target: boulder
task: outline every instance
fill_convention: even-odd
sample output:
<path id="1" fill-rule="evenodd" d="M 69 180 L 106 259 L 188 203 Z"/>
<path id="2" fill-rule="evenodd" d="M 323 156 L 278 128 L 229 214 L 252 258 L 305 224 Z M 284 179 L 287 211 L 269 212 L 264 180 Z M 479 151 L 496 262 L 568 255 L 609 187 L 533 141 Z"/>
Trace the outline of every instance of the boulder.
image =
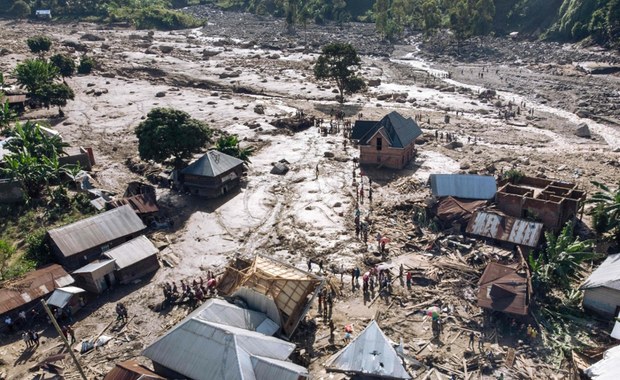
<path id="1" fill-rule="evenodd" d="M 369 79 L 367 82 L 367 86 L 370 87 L 376 87 L 381 85 L 381 79 L 379 78 L 372 78 L 374 79 Z"/>
<path id="2" fill-rule="evenodd" d="M 160 48 L 159 49 L 162 53 L 167 54 L 173 51 L 175 49 L 171 46 L 167 45 L 162 45 L 158 47 Z"/>
<path id="3" fill-rule="evenodd" d="M 591 138 L 591 133 L 589 128 L 587 124 L 585 123 L 580 123 L 575 133 L 576 136 L 584 138 Z"/>
<path id="4" fill-rule="evenodd" d="M 155 97 L 162 98 L 160 97 L 164 97 L 166 96 L 166 92 L 164 91 L 159 91 L 161 92 L 157 92 L 155 95 Z"/>
<path id="5" fill-rule="evenodd" d="M 86 46 L 75 40 L 63 40 L 61 44 L 66 47 L 68 47 L 72 48 L 77 51 L 85 52 L 88 50 L 87 46 Z"/>
<path id="6" fill-rule="evenodd" d="M 272 174 L 281 175 L 285 175 L 289 170 L 289 169 L 287 165 L 283 163 L 278 162 L 274 164 L 270 172 Z"/>
<path id="7" fill-rule="evenodd" d="M 324 151 L 324 157 L 327 158 L 333 158 L 335 156 L 333 152 L 326 151 L 325 153 Z"/>
<path id="8" fill-rule="evenodd" d="M 386 100 L 392 97 L 392 94 L 380 94 L 376 96 L 376 99 L 379 100 Z"/>
<path id="9" fill-rule="evenodd" d="M 254 112 L 258 114 L 263 115 L 265 112 L 265 108 L 264 106 L 259 104 L 254 107 Z"/>
<path id="10" fill-rule="evenodd" d="M 80 40 L 91 41 L 104 41 L 105 39 L 106 38 L 90 33 L 86 33 L 80 37 Z"/>

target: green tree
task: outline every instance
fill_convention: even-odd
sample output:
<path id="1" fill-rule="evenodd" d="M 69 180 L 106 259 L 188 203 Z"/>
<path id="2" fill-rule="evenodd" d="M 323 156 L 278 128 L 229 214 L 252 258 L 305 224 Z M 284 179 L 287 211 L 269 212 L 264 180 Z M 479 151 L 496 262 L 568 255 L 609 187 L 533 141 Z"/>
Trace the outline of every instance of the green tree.
<path id="1" fill-rule="evenodd" d="M 29 5 L 24 1 L 22 0 L 17 0 L 13 5 L 9 12 L 13 17 L 20 19 L 29 17 L 31 13 L 31 9 Z"/>
<path id="2" fill-rule="evenodd" d="M 581 264 L 586 261 L 592 260 L 598 257 L 598 254 L 592 252 L 592 241 L 582 241 L 574 237 L 574 225 L 570 221 L 562 230 L 560 234 L 556 237 L 552 232 L 545 233 L 546 245 L 546 249 L 535 258 L 532 252 L 529 257 L 529 262 L 534 274 L 533 279 L 540 291 L 544 292 L 554 288 L 564 291 L 569 291 L 571 288 L 571 282 L 580 280 L 582 272 Z"/>
<path id="3" fill-rule="evenodd" d="M 472 26 L 473 33 L 477 35 L 487 35 L 492 29 L 493 20 L 495 15 L 495 6 L 493 0 L 477 0 L 474 5 L 473 13 Z"/>
<path id="4" fill-rule="evenodd" d="M 615 190 L 599 182 L 594 181 L 591 183 L 599 189 L 586 203 L 594 204 L 595 208 L 590 211 L 590 214 L 593 215 L 594 227 L 598 232 L 606 233 L 611 232 L 616 242 L 620 243 L 620 182 Z"/>
<path id="5" fill-rule="evenodd" d="M 27 39 L 28 46 L 32 53 L 38 54 L 42 54 L 49 51 L 52 45 L 52 42 L 50 38 L 46 36 L 38 35 L 40 36 L 35 36 Z"/>
<path id="6" fill-rule="evenodd" d="M 426 0 L 422 3 L 423 25 L 423 29 L 426 35 L 431 35 L 441 24 L 441 13 L 436 0 Z"/>
<path id="7" fill-rule="evenodd" d="M 38 198 L 49 186 L 51 182 L 55 182 L 59 179 L 61 174 L 70 172 L 68 168 L 59 164 L 58 157 L 64 153 L 63 149 L 67 146 L 57 135 L 50 136 L 41 130 L 38 124 L 27 121 L 24 125 L 18 123 L 10 132 L 11 139 L 7 145 L 7 150 L 11 153 L 4 156 L 5 166 L 2 170 L 4 175 L 21 183 L 23 190 L 30 199 Z"/>
<path id="8" fill-rule="evenodd" d="M 245 148 L 241 148 L 239 140 L 237 135 L 229 135 L 220 137 L 216 142 L 214 149 L 221 152 L 234 157 L 238 158 L 242 160 L 247 164 L 251 162 L 250 158 L 254 151 L 252 147 Z"/>
<path id="9" fill-rule="evenodd" d="M 320 55 L 314 67 L 314 74 L 317 80 L 334 80 L 339 91 L 339 102 L 344 103 L 344 92 L 355 93 L 365 88 L 365 84 L 362 78 L 355 73 L 361 66 L 361 60 L 358 55 L 352 44 L 336 42 L 324 46 Z"/>
<path id="10" fill-rule="evenodd" d="M 147 114 L 147 118 L 137 126 L 136 132 L 139 142 L 138 150 L 141 158 L 145 160 L 153 160 L 157 162 L 163 162 L 173 157 L 175 167 L 180 167 L 183 159 L 187 159 L 204 147 L 211 137 L 211 130 L 201 121 L 194 119 L 186 112 L 170 108 L 155 108 Z"/>
<path id="11" fill-rule="evenodd" d="M 61 107 L 66 106 L 68 100 L 74 100 L 74 91 L 65 83 L 50 83 L 45 85 L 35 92 L 35 100 L 43 106 L 47 108 L 51 106 L 59 106 L 59 115 L 62 116 L 63 114 Z"/>
<path id="12" fill-rule="evenodd" d="M 74 60 L 69 56 L 65 54 L 56 54 L 49 58 L 51 62 L 57 68 L 59 72 L 62 77 L 71 77 L 75 73 L 76 67 Z"/>
<path id="13" fill-rule="evenodd" d="M 449 15 L 450 27 L 460 47 L 460 43 L 471 36 L 471 22 L 472 18 L 470 5 L 467 0 L 457 0 L 449 10 Z"/>
<path id="14" fill-rule="evenodd" d="M 20 87 L 25 88 L 31 95 L 34 94 L 45 85 L 54 82 L 59 76 L 59 72 L 57 68 L 43 59 L 28 59 L 17 65 L 14 71 L 14 75 Z"/>
<path id="15" fill-rule="evenodd" d="M 608 9 L 606 19 L 609 37 L 613 45 L 620 48 L 620 0 L 611 0 L 608 4 Z"/>

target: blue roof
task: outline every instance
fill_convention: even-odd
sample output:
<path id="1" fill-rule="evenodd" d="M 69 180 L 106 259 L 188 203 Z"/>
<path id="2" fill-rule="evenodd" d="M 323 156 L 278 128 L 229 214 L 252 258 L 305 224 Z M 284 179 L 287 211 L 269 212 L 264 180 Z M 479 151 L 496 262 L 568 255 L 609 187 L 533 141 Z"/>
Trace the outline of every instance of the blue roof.
<path id="1" fill-rule="evenodd" d="M 351 139 L 355 140 L 359 140 L 371 129 L 378 123 L 378 121 L 358 120 L 356 120 L 351 133 Z"/>
<path id="2" fill-rule="evenodd" d="M 405 118 L 397 112 L 393 111 L 384 117 L 364 134 L 359 140 L 361 145 L 366 145 L 376 132 L 383 128 L 386 133 L 389 140 L 389 147 L 403 148 L 413 143 L 418 136 L 422 135 L 422 131 L 415 121 L 410 118 Z"/>
<path id="3" fill-rule="evenodd" d="M 491 176 L 452 174 L 431 174 L 430 178 L 432 194 L 438 197 L 451 196 L 460 198 L 488 200 L 493 198 L 497 191 L 497 186 L 495 178 Z"/>

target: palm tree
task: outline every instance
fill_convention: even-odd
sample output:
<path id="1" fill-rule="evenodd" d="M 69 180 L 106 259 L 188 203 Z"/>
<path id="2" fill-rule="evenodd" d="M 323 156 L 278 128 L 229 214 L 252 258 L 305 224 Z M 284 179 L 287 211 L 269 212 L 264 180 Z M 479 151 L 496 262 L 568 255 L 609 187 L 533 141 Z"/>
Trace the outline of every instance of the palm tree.
<path id="1" fill-rule="evenodd" d="M 594 181 L 591 183 L 599 189 L 587 202 L 595 205 L 596 207 L 590 211 L 595 223 L 595 229 L 599 232 L 603 233 L 608 232 L 612 232 L 616 242 L 620 243 L 620 181 L 616 190 L 611 190 L 608 186 L 598 182 Z"/>
<path id="2" fill-rule="evenodd" d="M 242 148 L 241 149 L 237 135 L 227 135 L 219 138 L 216 142 L 214 149 L 223 153 L 237 158 L 242 160 L 246 165 L 251 162 L 250 157 L 254 151 L 254 147 Z"/>

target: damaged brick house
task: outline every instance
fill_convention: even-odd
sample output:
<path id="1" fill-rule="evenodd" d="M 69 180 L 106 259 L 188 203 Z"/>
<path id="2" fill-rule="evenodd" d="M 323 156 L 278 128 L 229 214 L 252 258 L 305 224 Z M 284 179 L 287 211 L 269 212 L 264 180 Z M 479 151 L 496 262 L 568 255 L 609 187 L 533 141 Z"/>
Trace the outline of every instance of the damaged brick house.
<path id="1" fill-rule="evenodd" d="M 515 184 L 508 181 L 500 182 L 500 187 L 496 195 L 497 207 L 505 214 L 513 217 L 538 220 L 544 224 L 545 228 L 557 232 L 569 221 L 576 218 L 581 203 L 584 199 L 585 193 L 577 188 L 575 184 L 561 182 L 547 179 L 531 177 L 523 177 Z"/>

